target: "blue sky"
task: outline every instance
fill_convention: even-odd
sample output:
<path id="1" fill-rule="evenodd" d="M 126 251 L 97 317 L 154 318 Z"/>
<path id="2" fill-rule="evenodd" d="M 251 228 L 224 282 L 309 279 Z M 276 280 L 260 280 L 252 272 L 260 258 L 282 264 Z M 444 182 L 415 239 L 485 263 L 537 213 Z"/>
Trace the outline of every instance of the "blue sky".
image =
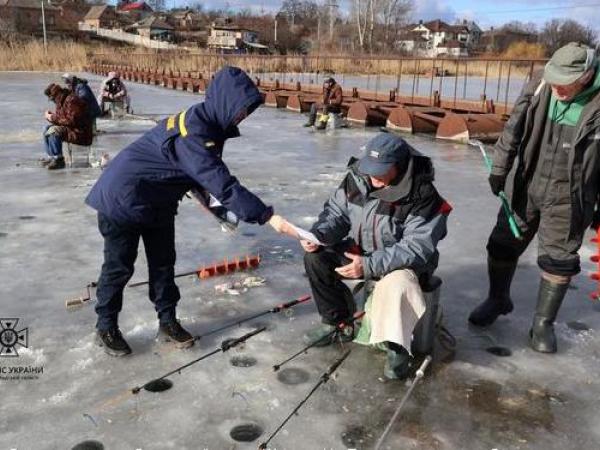
<path id="1" fill-rule="evenodd" d="M 413 0 L 414 6 L 413 19 L 420 19 L 429 20 L 437 18 L 452 22 L 457 19 L 464 18 L 474 19 L 484 29 L 493 26 L 497 26 L 512 20 L 519 20 L 525 22 L 533 22 L 540 25 L 553 18 L 569 18 L 577 20 L 596 29 L 600 29 L 600 0 L 523 0 L 519 1 L 511 0 Z M 208 8 L 228 8 L 233 10 L 245 8 L 250 8 L 256 10 L 274 11 L 278 10 L 281 4 L 281 0 L 199 0 Z M 198 0 L 167 0 L 167 6 L 182 6 Z M 348 10 L 353 0 L 338 0 L 343 10 Z M 317 0 L 318 3 L 326 3 L 326 0 Z"/>

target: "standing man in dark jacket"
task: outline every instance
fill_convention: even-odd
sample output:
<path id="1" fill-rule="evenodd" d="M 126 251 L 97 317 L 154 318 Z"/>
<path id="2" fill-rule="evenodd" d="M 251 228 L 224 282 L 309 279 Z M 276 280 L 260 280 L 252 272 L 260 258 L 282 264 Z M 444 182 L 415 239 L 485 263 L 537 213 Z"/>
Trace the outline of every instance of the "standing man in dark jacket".
<path id="1" fill-rule="evenodd" d="M 310 127 L 314 125 L 316 120 L 317 114 L 320 109 L 324 114 L 333 113 L 338 113 L 340 112 L 343 99 L 343 94 L 342 87 L 331 77 L 326 79 L 323 85 L 323 94 L 322 101 L 313 103 L 309 115 L 309 121 L 303 126 Z"/>
<path id="2" fill-rule="evenodd" d="M 510 313 L 513 309 L 510 293 L 510 285 L 520 256 L 537 233 L 538 237 L 538 264 L 542 271 L 536 309 L 530 333 L 530 346 L 536 351 L 550 353 L 558 351 L 553 325 L 571 279 L 580 271 L 579 249 L 586 229 L 597 212 L 600 177 L 600 72 L 594 50 L 578 43 L 571 43 L 555 52 L 545 68 L 542 79 L 535 77 L 525 88 L 515 105 L 501 137 L 495 147 L 492 172 L 489 178 L 492 191 L 497 195 L 504 188 L 507 177 L 517 158 L 511 200 L 517 222 L 523 233 L 523 240 L 513 238 L 505 216 L 501 210 L 488 242 L 488 268 L 490 283 L 488 298 L 471 313 L 468 321 L 479 326 L 488 326 L 500 315 Z"/>
<path id="3" fill-rule="evenodd" d="M 387 347 L 387 360 L 383 374 L 390 379 L 404 378 L 408 375 L 410 340 L 415 324 L 425 311 L 425 304 L 420 284 L 433 274 L 438 262 L 437 243 L 446 236 L 447 216 L 451 209 L 433 186 L 434 173 L 431 161 L 408 145 L 402 138 L 383 132 L 366 144 L 366 155 L 359 160 L 351 159 L 346 177 L 326 203 L 311 231 L 325 247 L 301 240 L 305 253 L 305 267 L 323 324 L 306 335 L 306 340 L 314 342 L 321 339 L 324 346 L 332 342 L 323 340 L 341 322 L 348 322 L 355 311 L 354 299 L 349 289 L 341 280 L 346 279 L 376 280 L 370 313 L 371 331 L 369 344 L 385 343 Z"/>
<path id="4" fill-rule="evenodd" d="M 62 77 L 70 91 L 86 102 L 88 108 L 88 112 L 93 119 L 100 117 L 102 112 L 94 94 L 88 84 L 87 80 L 79 78 L 66 72 Z"/>
<path id="5" fill-rule="evenodd" d="M 144 242 L 149 270 L 149 296 L 158 314 L 160 335 L 181 348 L 191 346 L 194 338 L 176 320 L 176 306 L 181 295 L 174 281 L 175 248 L 174 221 L 179 201 L 187 191 L 195 189 L 208 192 L 218 199 L 223 206 L 234 213 L 245 222 L 263 224 L 274 218 L 272 209 L 244 187 L 230 173 L 222 158 L 223 147 L 227 138 L 239 137 L 238 124 L 258 107 L 262 100 L 260 93 L 248 76 L 239 68 L 227 67 L 216 74 L 207 91 L 205 101 L 163 121 L 118 154 L 104 172 L 86 199 L 86 203 L 98 211 L 98 227 L 104 239 L 104 262 L 97 289 L 97 340 L 107 353 L 117 356 L 129 354 L 131 350 L 119 331 L 118 316 L 122 308 L 123 290 L 133 273 L 140 236 Z"/>
<path id="6" fill-rule="evenodd" d="M 42 161 L 42 165 L 46 166 L 50 170 L 63 169 L 65 165 L 62 149 L 62 143 L 66 142 L 84 146 L 91 145 L 93 137 L 92 122 L 86 103 L 76 95 L 56 84 L 50 84 L 45 91 L 46 96 L 55 103 L 57 109 L 53 112 L 46 110 L 45 117 L 49 124 L 45 127 L 43 135 L 46 152 L 50 158 Z"/>

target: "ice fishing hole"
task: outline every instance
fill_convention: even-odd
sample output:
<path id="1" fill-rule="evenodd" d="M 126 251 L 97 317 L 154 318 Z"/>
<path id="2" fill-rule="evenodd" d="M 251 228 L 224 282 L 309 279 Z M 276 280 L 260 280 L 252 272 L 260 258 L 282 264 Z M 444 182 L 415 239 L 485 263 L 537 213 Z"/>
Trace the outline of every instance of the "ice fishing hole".
<path id="1" fill-rule="evenodd" d="M 168 390 L 172 388 L 173 384 L 170 380 L 166 379 L 159 379 L 148 382 L 144 387 L 145 390 L 151 392 L 162 392 Z"/>
<path id="2" fill-rule="evenodd" d="M 0 232 L 0 238 L 4 238 L 4 237 L 8 236 L 8 233 L 2 232 Z"/>
<path id="3" fill-rule="evenodd" d="M 235 367 L 250 367 L 255 366 L 257 362 L 256 358 L 248 356 L 235 356 L 230 359 L 230 361 L 231 365 Z"/>
<path id="4" fill-rule="evenodd" d="M 567 327 L 571 329 L 577 331 L 587 331 L 591 328 L 588 325 L 582 322 L 576 321 L 569 321 L 571 322 L 567 322 Z"/>
<path id="5" fill-rule="evenodd" d="M 512 351 L 509 348 L 500 346 L 492 346 L 492 347 L 485 348 L 487 352 L 499 357 L 508 357 L 512 355 Z"/>
<path id="6" fill-rule="evenodd" d="M 279 371 L 277 375 L 277 378 L 281 383 L 289 385 L 295 385 L 304 383 L 309 380 L 309 373 L 301 369 L 297 368 L 287 368 Z"/>
<path id="7" fill-rule="evenodd" d="M 230 437 L 234 440 L 238 442 L 252 442 L 259 438 L 263 434 L 263 429 L 255 423 L 246 423 L 237 425 L 231 429 L 230 433 Z"/>
<path id="8" fill-rule="evenodd" d="M 17 217 L 21 220 L 32 220 L 36 218 L 36 216 L 32 215 L 24 215 Z"/>
<path id="9" fill-rule="evenodd" d="M 341 433 L 341 439 L 345 446 L 349 448 L 364 448 L 372 439 L 372 434 L 368 432 L 366 428 L 362 426 L 356 426 L 352 427 L 349 427 Z"/>
<path id="10" fill-rule="evenodd" d="M 80 443 L 76 445 L 71 449 L 74 450 L 104 450 L 104 448 L 103 444 L 97 441 L 93 440 L 88 440 Z"/>

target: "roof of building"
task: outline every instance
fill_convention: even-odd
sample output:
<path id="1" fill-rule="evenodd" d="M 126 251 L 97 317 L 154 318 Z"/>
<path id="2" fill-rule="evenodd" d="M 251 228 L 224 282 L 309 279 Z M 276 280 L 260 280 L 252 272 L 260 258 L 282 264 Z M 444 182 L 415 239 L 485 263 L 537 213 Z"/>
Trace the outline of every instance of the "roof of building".
<path id="1" fill-rule="evenodd" d="M 174 30 L 174 27 L 169 24 L 163 20 L 155 16 L 149 16 L 131 26 L 134 28 L 144 28 L 155 29 L 170 30 Z"/>
<path id="2" fill-rule="evenodd" d="M 85 16 L 83 20 L 93 20 L 100 19 L 105 12 L 109 9 L 109 5 L 94 5 L 96 6 L 92 6 Z"/>
<path id="3" fill-rule="evenodd" d="M 119 11 L 124 11 L 122 12 L 140 10 L 153 11 L 153 9 L 144 1 L 140 1 L 136 2 L 130 3 L 123 4 L 123 5 L 119 7 Z"/>
<path id="4" fill-rule="evenodd" d="M 422 25 L 431 31 L 436 32 L 440 32 L 453 31 L 453 27 L 445 22 L 441 20 L 437 19 L 438 20 L 435 20 L 423 23 Z"/>

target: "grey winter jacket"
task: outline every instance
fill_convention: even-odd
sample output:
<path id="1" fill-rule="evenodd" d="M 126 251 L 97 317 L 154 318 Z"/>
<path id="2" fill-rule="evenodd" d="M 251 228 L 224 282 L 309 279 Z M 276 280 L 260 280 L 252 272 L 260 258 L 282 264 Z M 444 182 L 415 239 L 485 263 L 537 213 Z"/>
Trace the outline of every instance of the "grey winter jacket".
<path id="1" fill-rule="evenodd" d="M 434 173 L 430 159 L 420 154 L 413 148 L 406 172 L 403 178 L 385 189 L 373 190 L 367 177 L 358 173 L 358 161 L 352 157 L 348 166 L 348 171 L 342 183 L 325 204 L 324 209 L 310 230 L 324 243 L 332 246 L 348 240 L 358 246 L 360 252 L 363 256 L 364 279 L 380 278 L 397 269 L 410 268 L 419 275 L 427 273 L 431 275 L 437 266 L 439 255 L 436 248 L 439 241 L 445 237 L 447 216 L 451 210 L 450 206 L 438 193 L 433 185 Z"/>
<path id="2" fill-rule="evenodd" d="M 514 107 L 510 118 L 506 124 L 503 132 L 495 146 L 492 173 L 496 175 L 507 176 L 516 158 L 517 164 L 515 169 L 511 204 L 517 213 L 523 205 L 523 199 L 527 198 L 527 192 L 537 165 L 551 96 L 551 88 L 541 78 L 541 74 L 537 74 L 524 88 Z M 571 146 L 568 165 L 571 200 L 571 210 L 572 218 L 570 223 L 569 238 L 579 236 L 590 224 L 599 199 L 600 167 L 600 93 L 594 96 L 585 107 L 578 122 Z"/>

